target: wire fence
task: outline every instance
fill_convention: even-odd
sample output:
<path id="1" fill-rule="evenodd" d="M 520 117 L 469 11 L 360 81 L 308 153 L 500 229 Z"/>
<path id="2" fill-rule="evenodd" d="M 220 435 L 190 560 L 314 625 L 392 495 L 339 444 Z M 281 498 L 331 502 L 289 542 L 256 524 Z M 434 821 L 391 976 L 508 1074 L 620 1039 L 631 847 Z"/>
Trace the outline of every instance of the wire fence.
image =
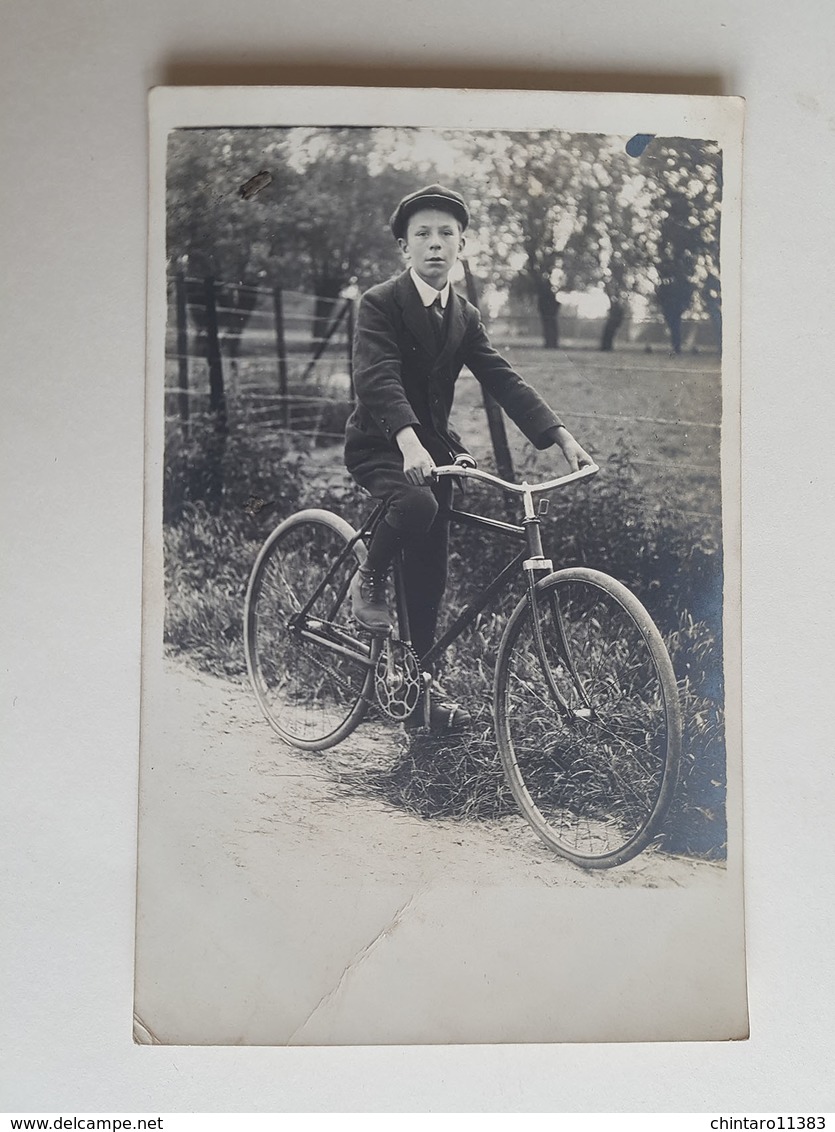
<path id="1" fill-rule="evenodd" d="M 340 439 L 354 400 L 351 357 L 354 305 L 352 299 L 306 294 L 285 289 L 239 285 L 209 278 L 197 279 L 178 274 L 169 281 L 169 312 L 166 345 L 166 424 L 187 439 L 196 423 L 210 421 L 225 433 L 244 427 L 251 431 L 289 430 L 324 440 Z"/>
<path id="2" fill-rule="evenodd" d="M 225 415 L 229 429 L 245 424 L 248 429 L 288 430 L 325 441 L 342 439 L 345 421 L 354 404 L 351 350 L 355 302 L 350 298 L 313 295 L 275 287 L 241 285 L 207 278 L 197 279 L 177 274 L 170 281 L 167 343 L 166 421 L 187 435 L 193 421 Z M 591 347 L 599 342 L 602 320 L 563 316 L 563 345 L 576 348 Z M 536 340 L 537 326 L 522 319 L 496 319 L 490 327 L 495 337 L 509 341 Z M 649 323 L 624 329 L 624 344 L 646 348 L 666 346 L 664 326 Z M 690 350 L 716 351 L 716 339 L 708 320 L 692 320 L 685 325 L 684 340 Z M 652 419 L 659 425 L 683 423 Z"/>
<path id="3" fill-rule="evenodd" d="M 343 440 L 345 423 L 355 403 L 351 353 L 355 312 L 354 299 L 308 294 L 275 287 L 241 285 L 209 278 L 198 279 L 178 274 L 169 279 L 169 312 L 166 343 L 166 428 L 168 439 L 188 442 L 191 436 L 211 434 L 223 446 L 227 437 L 238 431 L 245 432 L 249 444 L 274 444 L 277 435 L 291 433 L 309 440 L 310 459 L 320 474 L 345 474 L 337 448 Z M 572 411 L 571 418 L 622 425 L 656 426 L 669 432 L 692 429 L 718 437 L 719 426 L 713 422 L 599 412 Z M 672 462 L 660 455 L 642 460 L 636 452 L 633 462 L 669 479 L 672 473 L 712 480 L 718 475 L 718 464 L 697 463 L 677 455 Z M 491 419 L 486 405 L 491 445 L 501 473 L 513 478 L 513 464 L 502 424 Z M 564 346 L 591 346 L 599 340 L 598 327 L 565 320 Z M 709 343 L 709 324 L 696 321 L 685 336 L 685 341 Z M 507 342 L 509 327 L 495 319 L 490 332 Z M 712 491 L 717 505 L 715 512 L 689 511 L 692 516 L 719 519 L 719 494 Z M 518 327 L 514 342 L 522 344 L 527 327 Z M 595 369 L 591 358 L 585 368 Z"/>

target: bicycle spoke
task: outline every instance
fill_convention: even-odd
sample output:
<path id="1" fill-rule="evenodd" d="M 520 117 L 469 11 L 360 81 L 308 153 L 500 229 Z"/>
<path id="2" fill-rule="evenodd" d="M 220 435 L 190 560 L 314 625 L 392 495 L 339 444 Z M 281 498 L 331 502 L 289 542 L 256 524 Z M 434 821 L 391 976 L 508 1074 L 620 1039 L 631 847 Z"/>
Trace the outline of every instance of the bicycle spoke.
<path id="1" fill-rule="evenodd" d="M 349 582 L 358 560 L 353 552 L 337 566 L 351 529 L 336 518 L 319 512 L 324 518 L 294 517 L 278 528 L 260 556 L 247 596 L 247 659 L 253 686 L 269 721 L 282 738 L 294 745 L 318 749 L 338 741 L 359 719 L 367 703 L 365 693 L 373 650 L 357 638 L 346 607 Z M 310 605 L 301 625 L 294 618 Z M 348 655 L 342 649 L 355 650 L 356 655 Z"/>
<path id="2" fill-rule="evenodd" d="M 529 610 L 518 613 L 512 644 L 503 660 L 502 699 L 497 705 L 500 745 L 511 785 L 533 825 L 547 843 L 582 863 L 618 863 L 646 844 L 671 791 L 670 762 L 678 763 L 677 731 L 671 748 L 668 698 L 664 693 L 664 681 L 674 684 L 670 667 L 661 678 L 658 656 L 670 666 L 659 637 L 652 647 L 626 603 L 638 604 L 619 584 L 593 572 L 577 570 L 577 577 L 554 583 L 538 597 L 545 652 L 551 675 L 570 710 L 561 712 L 541 669 Z"/>

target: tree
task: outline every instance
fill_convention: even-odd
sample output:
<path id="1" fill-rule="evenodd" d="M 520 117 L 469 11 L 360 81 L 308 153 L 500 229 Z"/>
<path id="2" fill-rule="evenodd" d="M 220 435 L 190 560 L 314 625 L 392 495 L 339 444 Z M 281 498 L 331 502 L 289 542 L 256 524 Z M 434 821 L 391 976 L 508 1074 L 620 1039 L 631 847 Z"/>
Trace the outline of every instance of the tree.
<path id="1" fill-rule="evenodd" d="M 507 284 L 511 275 L 521 272 L 537 306 L 545 348 L 559 347 L 558 292 L 587 284 L 590 262 L 584 255 L 587 242 L 582 233 L 586 218 L 580 203 L 584 183 L 588 183 L 602 143 L 600 136 L 547 132 L 496 132 L 474 135 L 468 147 L 470 176 L 475 187 L 474 202 L 489 220 L 489 228 L 484 229 L 485 244 L 503 255 L 503 264 L 492 272 Z"/>
<path id="2" fill-rule="evenodd" d="M 601 287 L 610 303 L 600 347 L 611 349 L 634 292 L 655 296 L 678 350 L 682 318 L 696 297 L 718 328 L 722 322 L 718 267 L 720 156 L 716 145 L 685 139 L 653 139 L 639 155 L 627 156 L 623 139 L 561 132 L 483 132 L 469 135 L 448 131 L 439 136 L 456 154 L 454 182 L 460 179 L 472 206 L 475 243 L 485 250 L 471 258 L 473 269 L 497 290 L 529 295 L 538 312 L 546 348 L 559 346 L 559 292 Z M 394 202 L 418 183 L 439 178 L 420 145 L 421 130 L 337 128 L 175 130 L 169 142 L 168 236 L 170 263 L 196 276 L 212 275 L 235 285 L 265 282 L 318 295 L 314 340 L 326 332 L 336 299 L 352 287 L 362 289 L 396 271 L 401 261 L 386 222 Z M 241 187 L 260 172 L 266 174 L 264 186 L 251 196 L 241 196 Z M 231 348 L 244 321 L 223 328 Z"/>
<path id="3" fill-rule="evenodd" d="M 721 195 L 721 153 L 716 143 L 687 139 L 654 139 L 647 147 L 642 158 L 650 181 L 655 223 L 652 238 L 654 263 L 657 276 L 655 296 L 669 329 L 674 353 L 680 353 L 682 348 L 682 319 L 697 297 L 721 334 L 721 292 L 719 278 L 719 254 Z"/>
<path id="4" fill-rule="evenodd" d="M 282 129 L 176 130 L 169 137 L 167 205 L 167 247 L 170 266 L 181 266 L 194 276 L 210 275 L 238 284 L 257 282 L 266 272 L 280 274 L 290 265 L 278 236 L 280 199 L 289 191 L 293 175 L 283 152 L 290 131 Z M 260 172 L 268 174 L 263 189 L 251 196 L 242 196 L 241 188 Z"/>
<path id="5" fill-rule="evenodd" d="M 721 189 L 718 151 L 712 143 L 679 139 L 655 140 L 637 155 L 644 159 L 634 161 L 620 138 L 605 139 L 577 198 L 577 222 L 564 250 L 566 290 L 600 285 L 609 300 L 609 313 L 601 337 L 601 350 L 610 350 L 627 313 L 630 297 L 636 293 L 655 297 L 667 323 L 675 353 L 682 349 L 682 320 L 697 294 L 718 328 L 721 324 L 719 280 L 719 196 Z"/>
<path id="6" fill-rule="evenodd" d="M 218 325 L 223 332 L 226 350 L 234 362 L 239 350 L 241 335 L 258 300 L 258 294 L 245 286 L 280 280 L 288 267 L 288 258 L 278 235 L 278 200 L 290 184 L 291 171 L 282 152 L 290 131 L 281 129 L 191 129 L 174 131 L 169 137 L 167 179 L 167 248 L 169 269 L 202 280 L 208 278 L 224 282 L 226 301 L 218 312 Z M 199 302 L 191 306 L 191 314 L 201 333 L 205 332 L 205 307 Z M 260 174 L 265 174 L 263 187 L 251 196 L 241 190 Z"/>
<path id="7" fill-rule="evenodd" d="M 173 132 L 169 146 L 168 231 L 169 264 L 199 276 L 212 275 L 234 285 L 266 283 L 315 294 L 313 348 L 331 323 L 335 302 L 348 287 L 364 288 L 396 271 L 401 259 L 387 222 L 393 204 L 414 186 L 414 171 L 385 163 L 377 152 L 380 132 L 368 128 L 187 130 Z M 263 186 L 251 196 L 241 195 L 241 187 L 258 174 L 265 174 Z M 229 342 L 236 327 L 224 327 Z"/>
<path id="8" fill-rule="evenodd" d="M 412 173 L 379 160 L 377 131 L 367 128 L 337 128 L 324 130 L 298 130 L 288 139 L 287 148 L 292 150 L 293 177 L 282 199 L 280 231 L 286 253 L 292 258 L 297 286 L 317 295 L 314 336 L 319 336 L 328 324 L 335 301 L 349 285 L 362 290 L 388 276 L 399 267 L 400 256 L 387 222 L 394 203 L 414 187 Z"/>
<path id="9" fill-rule="evenodd" d="M 608 137 L 587 139 L 578 167 L 578 182 L 575 188 L 575 223 L 562 252 L 562 287 L 567 291 L 602 290 L 610 305 L 601 336 L 600 348 L 606 352 L 613 348 L 616 335 L 627 316 L 632 296 L 636 293 L 647 295 L 652 292 L 652 200 L 646 178 L 627 158 L 621 138 Z"/>
<path id="10" fill-rule="evenodd" d="M 626 318 L 633 294 L 649 294 L 652 251 L 650 239 L 651 221 L 651 202 L 645 180 L 630 167 L 619 139 L 613 139 L 604 162 L 597 166 L 597 248 L 600 284 L 609 302 L 608 314 L 601 334 L 600 349 L 607 352 L 613 349 L 616 336 Z"/>
<path id="11" fill-rule="evenodd" d="M 511 288 L 518 295 L 528 292 L 536 302 L 546 348 L 559 346 L 558 293 L 602 288 L 609 301 L 609 312 L 601 339 L 601 349 L 611 349 L 634 292 L 652 294 L 654 283 L 653 200 L 646 173 L 627 158 L 622 138 L 549 132 L 544 133 L 493 133 L 475 136 L 469 146 L 470 173 L 481 189 L 477 203 L 490 219 L 489 247 L 497 248 L 505 266 L 494 274 L 495 284 L 507 288 L 511 282 L 501 272 L 519 273 Z"/>

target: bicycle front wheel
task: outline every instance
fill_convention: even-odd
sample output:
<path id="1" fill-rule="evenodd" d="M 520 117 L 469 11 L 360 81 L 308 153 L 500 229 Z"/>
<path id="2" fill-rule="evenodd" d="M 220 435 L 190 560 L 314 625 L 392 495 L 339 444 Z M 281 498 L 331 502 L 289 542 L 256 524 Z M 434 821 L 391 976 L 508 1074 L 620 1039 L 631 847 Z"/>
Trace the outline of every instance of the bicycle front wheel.
<path id="1" fill-rule="evenodd" d="M 519 807 L 542 840 L 559 854 L 584 867 L 609 867 L 621 864 L 642 851 L 654 837 L 675 792 L 681 748 L 681 715 L 673 667 L 660 633 L 637 598 L 615 579 L 593 570 L 578 568 L 557 572 L 540 581 L 535 590 L 537 627 L 527 597 L 514 610 L 499 646 L 494 691 L 497 740 L 507 779 Z"/>
<path id="2" fill-rule="evenodd" d="M 310 509 L 289 517 L 272 532 L 258 555 L 247 590 L 245 606 L 245 650 L 250 681 L 262 711 L 277 734 L 291 746 L 314 750 L 326 749 L 344 739 L 361 721 L 373 689 L 373 672 L 381 643 L 359 634 L 350 617 L 349 582 L 366 553 L 359 540 L 350 546 L 357 532 L 341 518 L 324 510 Z"/>

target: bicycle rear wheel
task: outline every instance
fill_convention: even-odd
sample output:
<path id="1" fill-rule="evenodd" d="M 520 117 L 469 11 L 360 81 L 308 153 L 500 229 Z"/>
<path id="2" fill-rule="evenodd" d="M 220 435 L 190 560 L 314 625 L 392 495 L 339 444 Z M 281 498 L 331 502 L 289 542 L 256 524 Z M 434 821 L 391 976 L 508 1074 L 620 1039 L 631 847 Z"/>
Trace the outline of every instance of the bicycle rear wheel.
<path id="1" fill-rule="evenodd" d="M 374 669 L 381 642 L 359 634 L 350 617 L 349 583 L 358 565 L 365 559 L 365 549 L 358 540 L 345 555 L 340 565 L 335 565 L 357 533 L 346 521 L 328 511 L 312 509 L 292 515 L 274 530 L 260 551 L 250 579 L 245 602 L 245 648 L 250 681 L 262 711 L 281 739 L 298 748 L 318 750 L 336 745 L 360 723 L 372 694 Z"/>
<path id="2" fill-rule="evenodd" d="M 621 864 L 641 852 L 654 837 L 676 789 L 681 743 L 681 715 L 673 667 L 660 633 L 637 598 L 615 579 L 592 570 L 576 567 L 553 574 L 539 582 L 534 593 L 545 658 L 540 657 L 529 599 L 520 602 L 509 620 L 500 645 L 495 677 L 494 699 L 498 745 L 509 785 L 520 808 L 541 839 L 559 854 L 584 867 L 609 867 Z"/>

